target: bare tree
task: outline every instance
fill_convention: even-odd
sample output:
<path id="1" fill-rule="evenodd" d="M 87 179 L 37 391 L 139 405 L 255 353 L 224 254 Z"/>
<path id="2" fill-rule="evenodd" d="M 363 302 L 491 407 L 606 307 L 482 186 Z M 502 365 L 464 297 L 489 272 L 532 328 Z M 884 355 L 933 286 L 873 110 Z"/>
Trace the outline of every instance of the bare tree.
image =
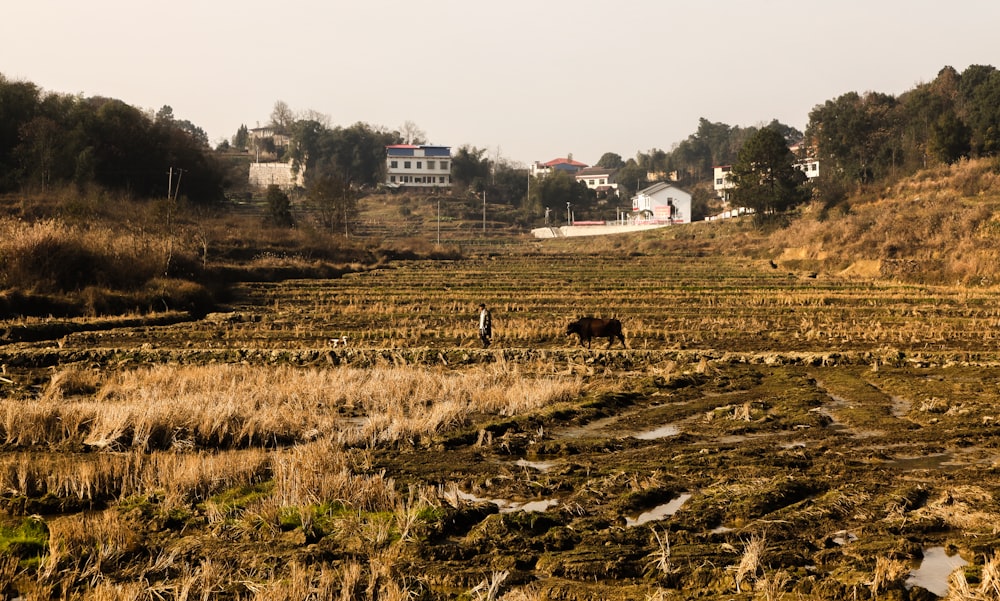
<path id="1" fill-rule="evenodd" d="M 312 109 L 308 109 L 300 115 L 300 120 L 313 121 L 321 125 L 325 129 L 332 129 L 332 118 L 328 115 Z"/>
<path id="2" fill-rule="evenodd" d="M 406 144 L 426 144 L 426 133 L 413 122 L 408 120 L 401 126 L 401 136 Z"/>
<path id="3" fill-rule="evenodd" d="M 281 100 L 275 102 L 270 118 L 272 126 L 282 130 L 287 130 L 295 120 L 294 115 L 288 104 Z"/>

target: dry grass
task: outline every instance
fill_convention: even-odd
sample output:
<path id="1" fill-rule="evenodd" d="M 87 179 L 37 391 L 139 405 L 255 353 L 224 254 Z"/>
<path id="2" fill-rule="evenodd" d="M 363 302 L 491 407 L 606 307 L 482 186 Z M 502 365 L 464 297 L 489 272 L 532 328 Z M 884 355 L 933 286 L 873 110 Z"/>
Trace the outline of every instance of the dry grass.
<path id="1" fill-rule="evenodd" d="M 468 424 L 472 415 L 511 416 L 574 397 L 583 390 L 579 377 L 528 377 L 516 366 L 502 363 L 463 371 L 430 371 L 404 367 L 327 369 L 233 365 L 197 366 L 158 366 L 100 375 L 73 368 L 56 374 L 40 399 L 31 403 L 9 398 L 0 400 L 0 439 L 7 448 L 77 447 L 120 451 L 130 449 L 147 451 L 169 449 L 270 447 L 322 438 L 351 446 L 411 443 L 441 431 Z"/>
<path id="2" fill-rule="evenodd" d="M 874 568 L 872 580 L 869 585 L 874 599 L 890 589 L 897 589 L 902 587 L 910 573 L 910 566 L 905 562 L 899 560 L 882 557 L 878 557 Z"/>
<path id="3" fill-rule="evenodd" d="M 816 207 L 786 229 L 772 234 L 767 242 L 771 255 L 795 262 L 803 260 L 837 272 L 863 261 L 879 261 L 881 276 L 930 283 L 960 283 L 964 285 L 990 285 L 1000 282 L 1000 272 L 997 268 L 1000 248 L 995 234 L 1000 227 L 1000 179 L 993 160 L 964 161 L 925 172 L 920 176 L 905 180 L 875 198 L 872 192 L 853 199 L 848 213 L 830 216 Z"/>
<path id="4" fill-rule="evenodd" d="M 972 587 L 968 581 L 963 570 L 954 570 L 949 578 L 949 588 L 946 600 L 951 601 L 1000 601 L 1000 553 L 995 552 L 991 555 L 984 558 L 984 563 L 982 567 L 978 586 Z"/>
<path id="5" fill-rule="evenodd" d="M 739 563 L 736 567 L 734 575 L 736 590 L 740 592 L 742 583 L 748 581 L 752 583 L 757 581 L 761 574 L 763 557 L 766 547 L 766 535 L 762 534 L 752 533 L 749 539 L 744 542 L 744 550 Z"/>
<path id="6" fill-rule="evenodd" d="M 671 552 L 669 536 L 669 531 L 663 530 L 662 535 L 654 528 L 650 528 L 656 544 L 653 551 L 649 556 L 647 560 L 647 571 L 656 573 L 662 576 L 669 576 L 676 572 L 676 567 L 671 564 Z"/>

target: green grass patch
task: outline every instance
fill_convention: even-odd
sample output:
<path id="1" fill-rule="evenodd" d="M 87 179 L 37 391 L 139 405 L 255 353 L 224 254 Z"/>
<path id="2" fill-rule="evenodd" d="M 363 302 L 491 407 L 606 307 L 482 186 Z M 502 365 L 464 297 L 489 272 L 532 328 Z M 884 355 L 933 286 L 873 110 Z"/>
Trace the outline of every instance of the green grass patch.
<path id="1" fill-rule="evenodd" d="M 10 525 L 0 526 L 0 553 L 18 558 L 22 567 L 28 567 L 37 563 L 46 552 L 48 548 L 49 535 L 48 528 L 44 521 L 36 515 L 22 519 L 17 525 Z"/>

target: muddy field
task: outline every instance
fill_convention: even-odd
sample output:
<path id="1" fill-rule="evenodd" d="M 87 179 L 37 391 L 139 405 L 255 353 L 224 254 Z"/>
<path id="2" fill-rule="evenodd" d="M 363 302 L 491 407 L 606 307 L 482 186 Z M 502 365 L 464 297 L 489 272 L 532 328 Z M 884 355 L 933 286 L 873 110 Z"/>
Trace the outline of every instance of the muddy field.
<path id="1" fill-rule="evenodd" d="M 1000 419 L 1000 305 L 995 290 L 875 283 L 789 270 L 771 263 L 684 255 L 577 255 L 533 245 L 521 250 L 460 261 L 404 263 L 334 279 L 243 284 L 227 309 L 196 320 L 181 314 L 145 319 L 3 323 L 1 500 L 5 508 L 3 584 L 7 598 L 410 599 L 929 599 L 949 593 L 956 599 L 998 598 Z M 567 322 L 581 315 L 616 316 L 624 323 L 628 346 L 582 348 L 564 333 Z M 475 334 L 478 302 L 493 309 L 496 343 L 484 351 Z"/>

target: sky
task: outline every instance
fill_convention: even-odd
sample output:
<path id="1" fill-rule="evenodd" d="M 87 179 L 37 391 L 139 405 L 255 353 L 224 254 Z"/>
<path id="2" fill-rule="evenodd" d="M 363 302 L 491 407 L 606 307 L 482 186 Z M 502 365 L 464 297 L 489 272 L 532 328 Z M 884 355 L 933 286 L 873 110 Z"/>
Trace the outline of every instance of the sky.
<path id="1" fill-rule="evenodd" d="M 276 102 L 282 101 L 295 113 L 315 112 L 328 116 L 331 127 L 363 123 L 396 131 L 412 121 L 433 145 L 485 149 L 490 157 L 524 165 L 566 156 L 593 165 L 608 151 L 627 159 L 654 149 L 669 150 L 696 131 L 700 118 L 746 128 L 777 120 L 804 131 L 812 108 L 847 92 L 900 94 L 934 78 L 945 65 L 962 71 L 973 64 L 1000 66 L 1000 44 L 996 40 L 1000 3 L 996 0 L 796 0 L 640 0 L 555 2 L 543 0 L 435 0 L 427 3 L 410 0 L 175 0 L 168 3 L 131 0 L 12 0 L 0 19 L 0 72 L 7 80 L 30 81 L 47 92 L 116 98 L 146 111 L 171 106 L 174 116 L 205 129 L 213 145 L 234 135 L 240 126 L 266 126 Z"/>

